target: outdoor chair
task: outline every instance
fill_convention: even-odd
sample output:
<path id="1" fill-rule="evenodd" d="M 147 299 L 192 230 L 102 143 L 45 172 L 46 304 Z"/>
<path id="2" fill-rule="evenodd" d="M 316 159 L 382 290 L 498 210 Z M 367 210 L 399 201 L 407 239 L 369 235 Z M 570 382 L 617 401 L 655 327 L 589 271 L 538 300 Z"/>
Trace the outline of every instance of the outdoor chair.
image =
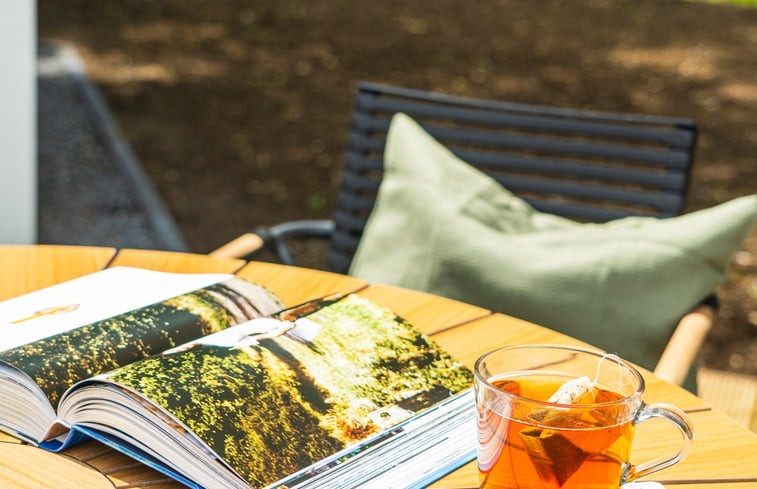
<path id="1" fill-rule="evenodd" d="M 451 149 L 454 154 L 492 177 L 540 211 L 580 221 L 602 222 L 629 216 L 671 217 L 683 213 L 696 139 L 696 124 L 688 119 L 577 110 L 461 97 L 371 83 L 360 83 L 355 96 L 341 183 L 332 220 L 295 221 L 257 229 L 212 252 L 216 256 L 248 256 L 260 248 L 274 249 L 284 264 L 295 264 L 286 240 L 301 237 L 320 237 L 331 239 L 326 269 L 334 272 L 347 273 L 375 200 L 382 177 L 382 158 L 387 130 L 393 113 L 402 112 L 416 120 L 436 139 Z M 666 380 L 681 384 L 713 319 L 713 305 L 708 301 L 683 318 L 661 358 L 655 372 Z"/>

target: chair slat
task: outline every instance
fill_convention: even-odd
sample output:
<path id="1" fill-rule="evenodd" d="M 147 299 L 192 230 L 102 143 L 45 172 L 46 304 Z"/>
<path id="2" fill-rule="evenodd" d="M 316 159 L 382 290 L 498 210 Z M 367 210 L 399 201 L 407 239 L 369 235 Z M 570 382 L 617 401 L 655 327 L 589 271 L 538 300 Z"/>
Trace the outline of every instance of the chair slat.
<path id="1" fill-rule="evenodd" d="M 353 191 L 369 191 L 375 193 L 378 189 L 380 183 L 377 179 L 361 178 L 361 176 L 355 173 L 345 173 L 342 178 L 342 186 Z"/>
<path id="2" fill-rule="evenodd" d="M 421 100 L 430 100 L 452 106 L 475 107 L 512 111 L 517 113 L 547 115 L 557 117 L 573 117 L 587 120 L 604 121 L 624 121 L 649 124 L 659 124 L 695 128 L 695 122 L 686 118 L 644 114 L 618 113 L 603 111 L 597 111 L 520 103 L 459 96 L 368 82 L 361 82 L 358 87 L 356 98 L 366 94 L 373 96 L 390 97 L 396 96 L 401 98 Z"/>
<path id="3" fill-rule="evenodd" d="M 364 228 L 368 216 L 360 216 L 349 212 L 341 211 L 337 211 L 334 215 L 334 220 L 338 228 L 355 234 L 361 233 Z"/>
<path id="4" fill-rule="evenodd" d="M 338 232 L 340 233 L 335 233 L 334 238 L 335 245 L 334 248 L 345 252 L 345 251 L 349 252 L 350 256 L 354 253 L 358 246 L 359 238 L 348 233 L 344 232 Z"/>
<path id="5" fill-rule="evenodd" d="M 585 185 L 569 182 L 528 178 L 508 175 L 504 176 L 495 175 L 495 179 L 507 188 L 515 192 L 521 192 L 538 193 L 546 195 L 556 194 L 568 197 L 622 204 L 648 206 L 663 211 L 675 212 L 680 208 L 682 199 L 673 193 L 651 193 L 599 185 Z"/>
<path id="6" fill-rule="evenodd" d="M 372 210 L 377 196 L 373 193 L 368 195 L 362 194 L 356 194 L 344 188 L 337 196 L 336 208 L 341 209 L 350 209 L 351 212 L 367 214 Z"/>
<path id="7" fill-rule="evenodd" d="M 336 273 L 340 273 L 344 274 L 348 273 L 352 258 L 346 254 L 337 251 L 332 248 L 328 255 L 327 260 L 327 268 L 332 271 Z"/>
<path id="8" fill-rule="evenodd" d="M 649 147 L 636 147 L 625 144 L 613 144 L 606 142 L 561 138 L 550 136 L 513 133 L 505 133 L 479 129 L 441 126 L 419 120 L 420 125 L 434 137 L 447 145 L 451 143 L 479 146 L 504 150 L 535 151 L 552 154 L 565 154 L 611 160 L 642 163 L 678 169 L 685 168 L 688 164 L 689 156 L 685 150 L 677 149 L 653 149 Z M 382 145 L 360 133 L 352 132 L 348 141 L 349 147 L 354 148 L 358 147 L 373 151 L 379 151 Z M 386 121 L 380 125 L 388 127 L 390 121 Z"/>
<path id="9" fill-rule="evenodd" d="M 358 132 L 350 132 L 348 136 L 347 145 L 347 150 L 365 154 L 370 153 L 383 153 L 384 147 L 385 147 L 386 135 L 382 133 L 381 137 L 374 137 Z"/>
<path id="10" fill-rule="evenodd" d="M 383 171 L 383 163 L 382 159 L 374 157 L 366 156 L 359 152 L 347 149 L 346 153 L 344 165 L 346 169 L 357 171 L 376 171 L 378 172 Z"/>
<path id="11" fill-rule="evenodd" d="M 359 235 L 356 236 L 338 228 L 332 236 L 330 249 L 327 258 L 327 266 L 329 270 L 338 273 L 347 273 L 353 257 L 357 249 L 359 241 Z"/>
<path id="12" fill-rule="evenodd" d="M 503 135 L 483 131 L 477 132 L 467 129 L 459 129 L 426 125 L 421 124 L 431 135 L 442 141 L 469 144 L 477 144 L 489 147 L 507 149 L 530 150 L 555 154 L 568 154 L 612 160 L 653 164 L 674 168 L 681 168 L 687 165 L 687 156 L 685 152 L 674 150 L 664 152 L 643 148 L 635 148 L 628 146 L 589 142 L 580 140 L 567 140 L 558 138 L 514 135 Z"/>
<path id="13" fill-rule="evenodd" d="M 686 181 L 685 174 L 678 172 L 662 172 L 653 170 L 597 165 L 592 165 L 564 160 L 546 159 L 523 156 L 504 155 L 471 151 L 460 150 L 453 152 L 459 157 L 477 167 L 482 167 L 483 170 L 541 173 L 548 175 L 561 175 L 565 177 L 578 177 L 590 180 L 596 180 L 621 183 L 625 185 L 634 184 L 662 189 L 680 191 L 685 188 Z"/>
<path id="14" fill-rule="evenodd" d="M 664 144 L 671 147 L 686 148 L 691 144 L 693 136 L 690 131 L 680 130 L 676 126 L 654 127 L 626 121 L 617 121 L 613 124 L 607 121 L 597 122 L 573 118 L 546 117 L 534 115 L 523 115 L 510 112 L 454 107 L 426 102 L 419 102 L 365 95 L 356 97 L 355 106 L 358 111 L 381 112 L 389 115 L 399 112 L 403 112 L 415 118 L 430 118 L 502 128 L 535 130 L 566 134 L 581 134 L 585 136 L 618 138 L 627 141 Z M 357 125 L 364 121 L 356 120 Z"/>
<path id="15" fill-rule="evenodd" d="M 489 173 L 496 171 L 504 171 L 527 172 L 537 174 L 556 175 L 619 183 L 623 185 L 636 184 L 658 189 L 680 191 L 686 188 L 686 174 L 679 171 L 666 171 L 589 164 L 565 160 L 538 158 L 534 157 L 468 150 L 456 150 L 452 152 L 465 161 Z M 345 159 L 345 171 L 382 171 L 383 161 L 376 157 L 362 155 L 353 148 L 348 150 Z"/>

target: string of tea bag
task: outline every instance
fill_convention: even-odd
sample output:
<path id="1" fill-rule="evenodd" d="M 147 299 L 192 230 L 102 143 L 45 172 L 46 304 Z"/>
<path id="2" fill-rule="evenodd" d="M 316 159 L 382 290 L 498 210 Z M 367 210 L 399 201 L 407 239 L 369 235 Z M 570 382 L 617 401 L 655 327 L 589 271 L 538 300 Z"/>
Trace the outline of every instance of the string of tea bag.
<path id="1" fill-rule="evenodd" d="M 568 381 L 561 385 L 557 390 L 547 401 L 551 403 L 566 404 L 575 404 L 584 397 L 588 395 L 592 395 L 591 402 L 594 402 L 596 393 L 595 389 L 600 373 L 601 365 L 604 360 L 610 358 L 615 360 L 619 360 L 618 356 L 611 353 L 607 353 L 600 358 L 597 364 L 595 375 L 593 380 L 586 376 L 579 377 Z M 619 369 L 619 385 L 622 385 L 623 377 L 623 369 Z"/>

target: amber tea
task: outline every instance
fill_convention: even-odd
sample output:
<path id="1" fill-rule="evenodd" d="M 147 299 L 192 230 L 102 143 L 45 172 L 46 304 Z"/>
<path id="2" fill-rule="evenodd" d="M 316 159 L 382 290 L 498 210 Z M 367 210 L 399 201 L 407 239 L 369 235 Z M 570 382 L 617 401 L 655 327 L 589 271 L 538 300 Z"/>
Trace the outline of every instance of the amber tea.
<path id="1" fill-rule="evenodd" d="M 479 433 L 481 445 L 486 447 L 479 456 L 479 464 L 481 488 L 490 489 L 519 488 L 607 488 L 618 487 L 625 461 L 629 458 L 633 427 L 632 421 L 624 418 L 622 405 L 587 408 L 587 404 L 605 403 L 621 400 L 623 394 L 594 385 L 570 408 L 543 409 L 520 406 L 517 413 L 482 407 L 479 413 Z M 545 402 L 570 379 L 553 375 L 530 375 L 489 381 L 496 387 L 517 396 Z"/>
<path id="2" fill-rule="evenodd" d="M 614 355 L 575 347 L 551 345 L 526 345 L 502 348 L 488 353 L 478 359 L 474 368 L 478 422 L 478 464 L 481 489 L 617 489 L 620 485 L 674 464 L 683 459 L 687 453 L 693 434 L 685 414 L 673 406 L 661 404 L 646 405 L 641 399 L 644 389 L 644 379 L 634 367 Z M 671 422 L 678 427 L 683 437 L 682 447 L 677 453 L 637 465 L 630 464 L 630 451 L 636 424 L 655 417 Z"/>

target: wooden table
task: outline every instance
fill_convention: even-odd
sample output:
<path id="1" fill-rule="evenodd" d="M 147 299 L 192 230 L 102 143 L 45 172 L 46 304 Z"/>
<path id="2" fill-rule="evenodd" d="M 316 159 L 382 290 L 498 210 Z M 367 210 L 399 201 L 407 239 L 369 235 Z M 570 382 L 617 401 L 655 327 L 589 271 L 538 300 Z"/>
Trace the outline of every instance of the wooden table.
<path id="1" fill-rule="evenodd" d="M 582 344 L 576 340 L 532 324 L 466 304 L 426 294 L 383 285 L 371 285 L 352 277 L 266 263 L 212 258 L 207 256 L 169 252 L 82 247 L 50 246 L 0 246 L 0 300 L 15 296 L 111 266 L 121 265 L 175 272 L 211 272 L 232 273 L 270 288 L 289 306 L 334 292 L 356 292 L 390 308 L 436 340 L 442 346 L 470 368 L 483 351 L 510 344 L 544 343 Z M 647 384 L 646 402 L 670 402 L 689 412 L 696 432 L 693 448 L 687 460 L 652 476 L 669 487 L 730 488 L 757 488 L 757 435 L 743 428 L 690 393 L 656 378 L 649 372 L 643 371 Z M 177 489 L 183 486 L 127 457 L 94 442 L 88 442 L 68 450 L 63 455 L 55 454 L 21 443 L 8 435 L 0 434 L 0 488 L 57 488 Z M 662 422 L 652 421 L 639 425 L 632 456 L 634 463 L 677 450 L 679 437 L 673 428 Z M 470 463 L 430 486 L 434 488 L 473 488 L 478 486 L 475 463 Z"/>

